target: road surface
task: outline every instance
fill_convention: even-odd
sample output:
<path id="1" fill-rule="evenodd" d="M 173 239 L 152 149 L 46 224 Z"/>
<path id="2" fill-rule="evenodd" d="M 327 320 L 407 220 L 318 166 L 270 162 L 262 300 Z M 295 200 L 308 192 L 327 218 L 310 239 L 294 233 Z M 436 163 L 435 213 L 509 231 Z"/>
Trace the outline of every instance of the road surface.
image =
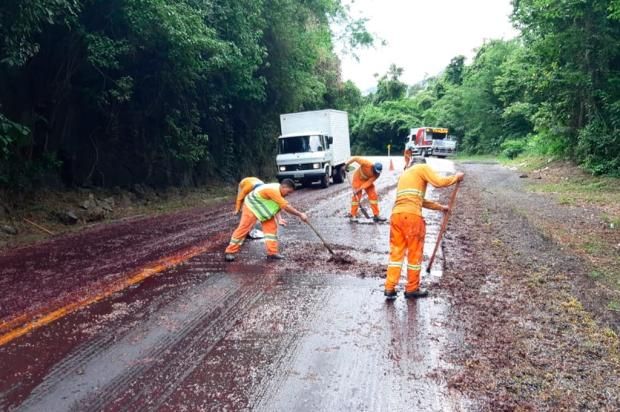
<path id="1" fill-rule="evenodd" d="M 448 388 L 440 372 L 453 367 L 443 355 L 463 337 L 449 325 L 454 315 L 446 299 L 432 289 L 441 276 L 441 255 L 433 272 L 422 280 L 431 290 L 431 297 L 419 300 L 386 302 L 382 291 L 388 248 L 389 224 L 348 223 L 350 192 L 345 183 L 325 189 L 305 188 L 290 196 L 291 204 L 305 211 L 333 248 L 356 259 L 353 265 L 328 263 L 329 254 L 310 229 L 291 216 L 287 227 L 280 229 L 281 250 L 288 260 L 276 263 L 267 261 L 261 241 L 247 241 L 235 263 L 224 263 L 222 254 L 237 218 L 231 216 L 232 204 L 108 225 L 0 255 L 0 406 L 0 410 L 49 411 L 80 410 L 160 410 L 356 411 L 409 410 L 444 411 L 467 409 L 468 400 Z M 383 158 L 385 172 L 377 182 L 382 214 L 389 217 L 402 160 L 394 159 L 395 171 L 389 171 L 389 159 Z M 439 215 L 431 211 L 427 217 L 428 229 L 427 259 L 438 229 Z M 432 159 L 432 166 L 446 173 L 454 170 L 452 161 Z M 430 190 L 429 197 L 436 198 L 439 193 Z"/>

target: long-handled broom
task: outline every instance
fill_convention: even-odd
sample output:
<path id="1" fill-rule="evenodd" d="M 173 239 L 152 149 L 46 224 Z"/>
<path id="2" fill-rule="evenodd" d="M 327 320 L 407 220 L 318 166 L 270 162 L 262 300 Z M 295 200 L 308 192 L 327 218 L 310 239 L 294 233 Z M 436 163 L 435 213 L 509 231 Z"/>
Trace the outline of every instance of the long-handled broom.
<path id="1" fill-rule="evenodd" d="M 426 269 L 426 273 L 430 273 L 433 264 L 441 241 L 444 234 L 447 228 L 448 221 L 454 207 L 457 193 L 460 185 L 460 180 L 456 184 L 451 196 L 449 203 L 449 210 L 445 213 L 443 217 L 441 226 L 435 246 L 432 254 Z"/>

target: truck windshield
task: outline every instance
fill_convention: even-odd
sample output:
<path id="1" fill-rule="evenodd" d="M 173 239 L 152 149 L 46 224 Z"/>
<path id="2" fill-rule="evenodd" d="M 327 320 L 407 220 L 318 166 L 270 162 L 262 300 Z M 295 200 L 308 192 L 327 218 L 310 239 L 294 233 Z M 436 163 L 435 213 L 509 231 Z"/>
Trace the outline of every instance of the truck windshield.
<path id="1" fill-rule="evenodd" d="M 310 136 L 298 136 L 282 138 L 279 139 L 279 153 L 282 154 L 313 152 L 324 151 L 321 141 L 321 137 L 317 135 L 312 135 Z"/>
<path id="2" fill-rule="evenodd" d="M 435 132 L 429 133 L 427 131 L 427 138 L 429 138 L 429 140 L 445 139 L 447 137 L 447 133 L 439 133 Z"/>

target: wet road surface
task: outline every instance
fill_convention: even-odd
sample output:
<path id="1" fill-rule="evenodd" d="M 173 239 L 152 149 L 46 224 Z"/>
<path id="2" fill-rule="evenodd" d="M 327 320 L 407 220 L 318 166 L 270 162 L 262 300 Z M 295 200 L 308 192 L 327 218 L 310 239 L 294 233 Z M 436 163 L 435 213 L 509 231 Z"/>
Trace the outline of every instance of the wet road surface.
<path id="1" fill-rule="evenodd" d="M 355 258 L 355 264 L 343 265 L 328 262 L 329 255 L 316 236 L 293 216 L 280 232 L 281 249 L 288 259 L 278 264 L 264 260 L 264 245 L 259 241 L 247 241 L 236 263 L 223 263 L 222 252 L 236 223 L 230 204 L 105 226 L 39 245 L 14 250 L 0 257 L 0 343 L 0 410 L 255 410 L 276 411 L 305 410 L 431 410 L 443 411 L 467 409 L 468 401 L 447 388 L 438 371 L 452 367 L 442 357 L 448 346 L 460 344 L 460 333 L 446 326 L 452 309 L 439 292 L 424 300 L 385 302 L 382 291 L 388 249 L 389 224 L 349 223 L 346 217 L 351 193 L 343 183 L 326 189 L 303 189 L 290 196 L 291 203 L 308 213 L 312 222 L 334 248 Z M 382 214 L 388 217 L 402 160 L 395 159 L 396 172 L 387 171 L 377 182 Z M 432 211 L 428 216 L 426 255 L 431 253 L 440 217 Z M 451 161 L 432 159 L 432 166 L 445 172 L 454 171 Z M 441 276 L 441 270 L 435 270 L 422 281 L 431 288 Z M 431 191 L 427 196 L 435 199 L 438 193 Z M 441 255 L 435 267 L 441 269 Z M 389 161 L 382 159 L 386 171 Z"/>

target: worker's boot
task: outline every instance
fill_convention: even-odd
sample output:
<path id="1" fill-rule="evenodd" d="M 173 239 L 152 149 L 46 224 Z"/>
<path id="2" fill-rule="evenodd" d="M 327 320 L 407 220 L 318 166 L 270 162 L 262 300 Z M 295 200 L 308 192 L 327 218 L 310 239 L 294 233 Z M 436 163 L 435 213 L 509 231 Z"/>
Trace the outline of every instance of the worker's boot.
<path id="1" fill-rule="evenodd" d="M 236 258 L 235 254 L 225 254 L 225 261 L 230 262 L 234 261 Z"/>
<path id="2" fill-rule="evenodd" d="M 347 217 L 348 217 L 350 222 L 358 222 L 358 220 L 357 216 L 353 215 L 352 215 L 349 213 L 347 213 Z"/>
<path id="3" fill-rule="evenodd" d="M 404 294 L 405 298 L 409 299 L 412 298 L 420 298 L 427 297 L 429 292 L 425 289 L 418 288 L 417 290 L 409 292 L 405 292 Z"/>
<path id="4" fill-rule="evenodd" d="M 278 253 L 276 254 L 267 255 L 267 259 L 272 260 L 280 260 L 285 259 L 284 256 Z"/>
<path id="5" fill-rule="evenodd" d="M 374 217 L 373 215 L 373 221 L 376 222 L 386 222 L 387 220 L 386 218 L 379 215 L 375 215 Z"/>
<path id="6" fill-rule="evenodd" d="M 384 295 L 386 298 L 386 300 L 393 300 L 397 298 L 397 293 L 395 289 L 389 290 L 385 289 L 387 290 L 384 290 Z"/>

